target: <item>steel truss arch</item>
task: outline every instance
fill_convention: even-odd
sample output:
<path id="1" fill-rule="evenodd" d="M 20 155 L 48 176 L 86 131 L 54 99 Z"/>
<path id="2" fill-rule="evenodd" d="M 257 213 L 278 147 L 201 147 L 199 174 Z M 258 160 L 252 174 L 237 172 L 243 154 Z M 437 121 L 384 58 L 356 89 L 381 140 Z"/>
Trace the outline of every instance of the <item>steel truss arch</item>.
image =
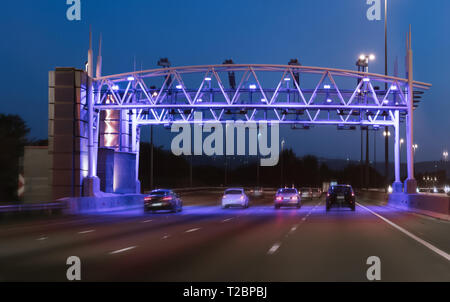
<path id="1" fill-rule="evenodd" d="M 378 127 L 383 126 L 394 126 L 401 121 L 396 119 L 396 111 L 400 112 L 400 118 L 408 113 L 409 91 L 409 80 L 402 78 L 340 69 L 302 66 L 254 64 L 235 64 L 231 65 L 211 65 L 178 67 L 146 70 L 94 78 L 94 107 L 97 111 L 106 110 L 129 110 L 136 111 L 135 121 L 136 125 L 154 124 L 170 124 L 176 122 L 194 122 L 194 113 L 202 112 L 204 122 L 224 122 L 228 120 L 258 121 L 263 120 L 277 121 L 281 124 L 328 125 L 348 126 L 361 125 Z M 224 86 L 223 73 L 242 73 L 236 88 Z M 426 83 L 414 81 L 412 85 L 413 89 L 426 90 L 432 85 Z M 267 78 L 273 78 L 275 73 L 282 76 L 267 86 Z M 388 90 L 380 90 L 375 83 L 383 85 L 387 83 Z M 338 79 L 345 82 L 346 88 L 338 84 Z M 160 82 L 159 86 L 151 85 L 152 81 Z M 320 77 L 315 79 L 308 80 L 308 77 Z M 307 88 L 305 83 L 313 83 Z"/>

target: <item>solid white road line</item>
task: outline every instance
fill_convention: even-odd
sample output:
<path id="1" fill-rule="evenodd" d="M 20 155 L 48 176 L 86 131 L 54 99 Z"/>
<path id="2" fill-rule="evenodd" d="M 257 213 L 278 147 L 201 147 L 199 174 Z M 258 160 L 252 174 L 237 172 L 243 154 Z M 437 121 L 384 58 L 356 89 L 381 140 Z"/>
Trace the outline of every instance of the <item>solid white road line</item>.
<path id="1" fill-rule="evenodd" d="M 190 229 L 186 231 L 185 232 L 185 233 L 189 233 L 194 232 L 200 230 L 200 228 L 192 228 L 194 229 Z"/>
<path id="2" fill-rule="evenodd" d="M 395 228 L 411 238 L 420 243 L 426 247 L 439 255 L 443 257 L 447 260 L 450 261 L 450 255 L 424 240 L 418 237 L 401 227 L 396 224 L 373 211 L 366 207 L 358 203 L 356 204 L 361 207 L 376 216 Z"/>
<path id="3" fill-rule="evenodd" d="M 234 218 L 230 218 L 222 220 L 222 223 L 227 222 L 232 220 Z"/>
<path id="4" fill-rule="evenodd" d="M 167 239 L 171 236 L 169 235 L 165 235 L 160 239 L 165 240 Z"/>
<path id="5" fill-rule="evenodd" d="M 115 254 L 116 254 L 131 250 L 135 248 L 136 248 L 136 246 L 132 246 L 130 247 L 124 248 L 119 250 L 113 251 L 108 254 L 112 254 L 110 255 Z"/>
<path id="6" fill-rule="evenodd" d="M 154 221 L 152 220 L 146 220 L 142 221 L 142 223 L 146 223 Z"/>
<path id="7" fill-rule="evenodd" d="M 84 231 L 78 232 L 78 234 L 86 234 L 94 232 L 96 230 L 88 230 Z"/>
<path id="8" fill-rule="evenodd" d="M 267 254 L 271 255 L 275 253 L 279 248 L 281 245 L 280 243 L 276 243 L 268 250 Z"/>
<path id="9" fill-rule="evenodd" d="M 42 241 L 48 239 L 48 237 L 41 237 L 35 240 L 39 241 Z"/>

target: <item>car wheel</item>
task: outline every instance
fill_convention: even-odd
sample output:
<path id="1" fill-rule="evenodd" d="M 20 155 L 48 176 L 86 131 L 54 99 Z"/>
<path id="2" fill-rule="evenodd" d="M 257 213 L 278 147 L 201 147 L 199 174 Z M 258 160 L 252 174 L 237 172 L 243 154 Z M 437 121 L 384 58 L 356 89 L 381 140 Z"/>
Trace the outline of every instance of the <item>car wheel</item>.
<path id="1" fill-rule="evenodd" d="M 301 204 L 299 202 L 297 205 L 297 209 L 300 209 L 301 208 Z"/>

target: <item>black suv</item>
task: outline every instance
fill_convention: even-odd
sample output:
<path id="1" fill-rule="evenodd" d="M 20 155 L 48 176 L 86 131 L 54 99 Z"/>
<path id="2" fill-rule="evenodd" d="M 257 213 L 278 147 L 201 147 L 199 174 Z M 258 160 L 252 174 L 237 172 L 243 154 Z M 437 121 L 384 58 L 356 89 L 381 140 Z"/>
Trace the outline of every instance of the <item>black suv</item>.
<path id="1" fill-rule="evenodd" d="M 168 210 L 172 212 L 178 212 L 182 211 L 182 201 L 176 193 L 171 190 L 160 189 L 153 191 L 148 195 L 144 198 L 144 212 L 154 212 L 158 210 Z"/>
<path id="2" fill-rule="evenodd" d="M 355 194 L 352 187 L 349 185 L 334 185 L 329 188 L 326 199 L 326 211 L 330 210 L 331 206 L 336 205 L 343 206 L 341 205 L 346 205 L 350 207 L 352 211 L 355 211 Z"/>

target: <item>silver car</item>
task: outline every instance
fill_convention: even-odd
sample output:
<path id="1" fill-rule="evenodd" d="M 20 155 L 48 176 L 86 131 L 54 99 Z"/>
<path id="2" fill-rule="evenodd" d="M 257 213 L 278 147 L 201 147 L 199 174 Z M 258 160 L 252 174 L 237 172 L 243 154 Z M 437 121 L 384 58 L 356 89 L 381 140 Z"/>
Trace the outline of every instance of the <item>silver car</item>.
<path id="1" fill-rule="evenodd" d="M 249 206 L 249 199 L 245 192 L 243 188 L 231 188 L 226 190 L 225 190 L 224 194 L 222 198 L 222 208 L 236 207 L 236 206 L 244 208 L 248 208 Z"/>
<path id="2" fill-rule="evenodd" d="M 275 196 L 274 205 L 275 209 L 279 209 L 283 206 L 287 206 L 300 208 L 301 206 L 301 197 L 297 189 L 293 188 L 280 188 L 277 192 Z"/>
<path id="3" fill-rule="evenodd" d="M 312 198 L 320 198 L 322 196 L 322 192 L 320 188 L 312 188 Z"/>
<path id="4" fill-rule="evenodd" d="M 304 187 L 306 188 L 301 188 L 301 197 L 305 199 L 312 199 L 313 197 L 313 195 L 312 188 L 308 188 Z"/>

